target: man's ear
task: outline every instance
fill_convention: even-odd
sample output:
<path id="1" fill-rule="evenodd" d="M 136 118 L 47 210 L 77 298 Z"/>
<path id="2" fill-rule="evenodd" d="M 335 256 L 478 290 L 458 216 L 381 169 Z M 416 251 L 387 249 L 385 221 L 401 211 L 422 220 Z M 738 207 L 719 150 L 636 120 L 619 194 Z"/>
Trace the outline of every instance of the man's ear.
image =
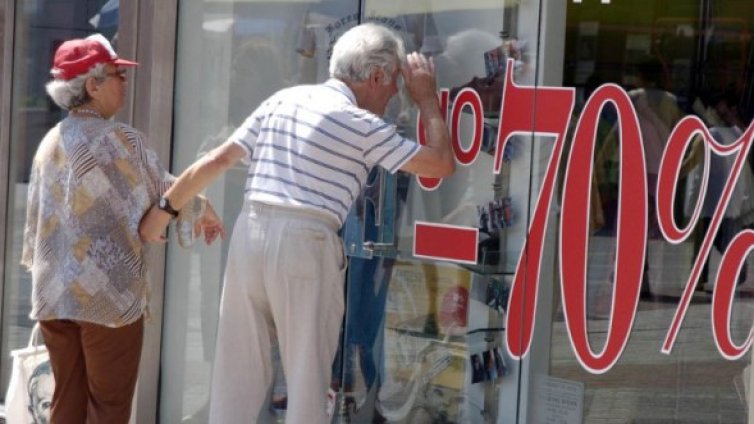
<path id="1" fill-rule="evenodd" d="M 370 75 L 369 82 L 370 80 L 370 85 L 378 85 L 376 86 L 383 85 L 383 84 L 385 76 L 384 72 L 381 68 L 374 67 L 373 68 Z"/>

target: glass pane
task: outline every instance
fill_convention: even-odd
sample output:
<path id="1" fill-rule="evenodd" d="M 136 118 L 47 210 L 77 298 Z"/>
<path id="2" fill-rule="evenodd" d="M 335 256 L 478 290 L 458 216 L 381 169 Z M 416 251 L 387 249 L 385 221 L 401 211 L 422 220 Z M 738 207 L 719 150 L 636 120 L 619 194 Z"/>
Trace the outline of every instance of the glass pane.
<path id="1" fill-rule="evenodd" d="M 2 348 L 0 352 L 0 370 L 2 377 L 0 396 L 4 396 L 10 375 L 11 361 L 10 351 L 27 345 L 33 322 L 29 320 L 31 285 L 31 276 L 19 265 L 22 247 L 22 236 L 25 219 L 27 188 L 31 163 L 37 147 L 45 133 L 63 117 L 64 111 L 58 108 L 46 94 L 45 85 L 49 80 L 53 54 L 58 45 L 67 39 L 84 37 L 98 31 L 113 41 L 116 37 L 118 18 L 117 8 L 101 13 L 108 0 L 68 0 L 53 2 L 24 1 L 18 0 L 16 4 L 12 94 L 10 177 L 8 183 L 8 218 L 4 280 Z"/>
<path id="2" fill-rule="evenodd" d="M 344 334 L 343 369 L 335 370 L 336 383 L 342 391 L 337 413 L 341 422 L 449 423 L 484 422 L 515 422 L 518 408 L 519 364 L 510 358 L 504 344 L 505 309 L 513 272 L 524 242 L 530 213 L 531 191 L 536 192 L 553 142 L 517 135 L 501 155 L 501 172 L 494 172 L 502 90 L 508 57 L 514 61 L 511 70 L 517 83 L 534 85 L 536 73 L 536 52 L 539 2 L 472 1 L 468 2 L 430 2 L 365 1 L 362 20 L 379 22 L 393 27 L 403 36 L 408 51 L 419 51 L 435 59 L 439 89 L 449 96 L 443 103 L 449 127 L 457 128 L 460 150 L 479 153 L 466 155 L 466 164 L 458 164 L 456 173 L 434 188 L 410 175 L 399 174 L 394 180 L 376 177 L 362 194 L 366 200 L 356 205 L 345 226 L 359 227 L 367 240 L 390 244 L 374 249 L 376 257 L 362 256 L 347 238 L 347 247 L 358 255 L 349 260 L 346 323 Z M 415 257 L 416 221 L 479 232 L 479 243 L 469 249 L 477 258 L 458 265 L 439 258 Z M 387 117 L 412 139 L 417 137 L 416 109 L 396 98 Z M 391 220 L 386 215 L 394 216 L 394 240 L 383 237 Z M 477 112 L 467 99 L 475 94 L 479 99 Z M 452 237 L 442 244 L 454 244 Z"/>
<path id="3" fill-rule="evenodd" d="M 326 79 L 329 54 L 335 37 L 357 22 L 358 1 L 346 0 L 318 2 L 282 2 L 214 1 L 179 1 L 173 169 L 182 170 L 212 148 L 222 143 L 261 102 L 277 90 L 294 84 L 322 82 Z M 210 247 L 196 245 L 192 250 L 181 249 L 173 241 L 168 248 L 162 356 L 163 360 L 160 411 L 160 421 L 206 423 L 220 295 L 229 239 Z M 206 194 L 223 220 L 229 235 L 242 205 L 247 168 L 240 164 L 224 175 L 209 188 Z M 279 372 L 274 400 L 278 406 L 284 400 L 285 389 L 283 377 Z"/>
<path id="4" fill-rule="evenodd" d="M 647 256 L 643 269 L 637 268 L 639 297 L 633 320 L 627 344 L 610 370 L 586 370 L 586 361 L 571 349 L 573 329 L 567 330 L 568 313 L 561 305 L 552 325 L 550 378 L 580 388 L 584 422 L 745 422 L 749 421 L 749 352 L 737 360 L 720 346 L 721 332 L 713 333 L 712 320 L 722 318 L 722 328 L 729 327 L 733 343 L 740 345 L 748 338 L 752 321 L 751 301 L 754 291 L 751 259 L 744 259 L 739 273 L 728 278 L 732 293 L 729 323 L 725 312 L 713 312 L 713 293 L 721 295 L 719 273 L 721 258 L 739 232 L 752 227 L 750 194 L 752 181 L 751 152 L 742 161 L 742 172 L 734 186 L 728 207 L 717 209 L 738 154 L 723 154 L 724 146 L 731 146 L 750 125 L 754 111 L 752 71 L 754 16 L 747 1 L 685 1 L 658 0 L 642 2 L 642 8 L 626 2 L 567 2 L 563 86 L 577 88 L 578 98 L 572 127 L 601 83 L 614 83 L 628 94 L 628 106 L 635 110 L 647 172 L 629 166 L 623 148 L 636 139 L 623 132 L 631 118 L 609 103 L 596 116 L 594 170 L 591 191 L 585 302 L 588 340 L 595 355 L 602 353 L 618 319 L 611 305 L 625 302 L 617 292 L 621 274 L 615 271 L 618 243 L 638 229 L 618 226 L 625 211 L 618 213 L 629 194 L 618 190 L 632 178 L 647 178 L 647 248 L 637 254 Z M 682 158 L 672 198 L 656 193 L 661 176 L 671 165 L 662 156 L 675 125 L 685 116 L 696 115 L 712 135 L 705 141 L 701 131 L 693 137 Z M 657 210 L 664 210 L 680 229 L 688 227 L 688 236 L 671 243 L 669 227 L 661 228 Z M 679 309 L 687 298 L 689 306 L 680 320 L 673 344 L 667 341 Z M 705 151 L 710 163 L 705 174 Z M 692 278 L 696 261 L 698 274 Z M 564 225 L 573 225 L 561 216 Z"/>

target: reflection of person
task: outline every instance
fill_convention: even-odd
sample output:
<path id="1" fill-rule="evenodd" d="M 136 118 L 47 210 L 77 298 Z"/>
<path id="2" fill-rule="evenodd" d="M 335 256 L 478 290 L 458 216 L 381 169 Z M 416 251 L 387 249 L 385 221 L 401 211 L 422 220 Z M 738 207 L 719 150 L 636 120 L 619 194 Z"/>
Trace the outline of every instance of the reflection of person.
<path id="1" fill-rule="evenodd" d="M 494 356 L 492 355 L 491 351 L 483 351 L 484 368 L 485 366 L 486 376 L 488 381 L 493 381 L 497 379 L 497 373 Z"/>
<path id="2" fill-rule="evenodd" d="M 485 371 L 481 360 L 479 354 L 471 354 L 472 370 L 472 383 L 477 383 L 485 380 L 484 379 Z"/>
<path id="3" fill-rule="evenodd" d="M 212 149 L 222 144 L 243 121 L 250 110 L 286 84 L 283 69 L 280 63 L 280 51 L 275 45 L 270 35 L 255 35 L 242 38 L 234 49 L 231 61 L 226 108 L 216 108 L 204 101 L 203 108 L 211 107 L 215 113 L 205 114 L 202 124 L 194 127 L 199 130 L 207 125 L 209 135 L 203 139 L 197 151 L 195 160 L 203 156 Z M 198 249 L 200 275 L 199 284 L 200 326 L 204 362 L 211 365 L 214 360 L 218 312 L 222 288 L 223 267 L 227 257 L 227 244 L 223 244 L 213 249 Z M 217 206 L 217 212 L 223 222 L 233 223 L 241 210 L 243 199 L 236 194 L 243 190 L 248 169 L 240 163 L 231 169 L 203 194 Z M 208 397 L 203 405 L 183 421 L 191 420 L 195 423 L 206 423 L 209 409 Z M 276 363 L 277 380 L 284 381 L 279 361 L 272 360 Z M 183 269 L 183 276 L 171 277 L 179 281 L 195 271 Z M 273 402 L 280 400 L 273 395 Z"/>
<path id="4" fill-rule="evenodd" d="M 666 144 L 673 128 L 683 115 L 676 98 L 673 94 L 664 90 L 662 86 L 662 65 L 656 58 L 646 60 L 638 65 L 636 80 L 638 87 L 628 92 L 636 111 L 640 126 L 646 162 L 649 199 L 649 238 L 659 238 L 659 225 L 656 219 L 656 188 L 661 158 Z"/>
<path id="5" fill-rule="evenodd" d="M 648 188 L 648 239 L 655 239 L 661 238 L 656 209 L 657 205 L 656 192 L 660 163 L 664 149 L 673 128 L 683 115 L 678 103 L 676 96 L 664 89 L 663 66 L 657 58 L 650 57 L 638 64 L 636 78 L 637 88 L 628 92 L 635 109 L 639 123 L 645 156 Z M 649 260 L 645 261 L 640 293 L 643 298 L 652 297 L 649 278 Z M 685 185 L 685 175 L 680 175 L 679 186 Z M 658 285 L 663 282 L 659 281 L 653 283 Z"/>
<path id="6" fill-rule="evenodd" d="M 501 377 L 505 375 L 507 371 L 505 363 L 502 355 L 500 346 L 496 346 L 493 350 L 494 357 L 498 376 Z"/>
<path id="7" fill-rule="evenodd" d="M 713 245 L 720 254 L 724 253 L 732 240 L 742 229 L 740 217 L 750 212 L 753 206 L 750 198 L 752 190 L 751 182 L 753 180 L 750 167 L 743 167 L 738 181 L 735 185 L 731 197 L 720 222 L 718 230 L 713 240 Z M 694 252 L 699 252 L 704 236 L 709 230 L 715 210 L 722 196 L 724 187 L 735 163 L 735 155 L 722 156 L 713 152 L 709 160 L 707 189 L 700 213 L 700 225 L 694 245 Z M 712 96 L 709 108 L 704 114 L 710 129 L 710 133 L 717 142 L 723 145 L 729 145 L 737 141 L 743 134 L 745 126 L 739 116 L 736 105 L 737 97 L 734 91 Z M 702 168 L 700 164 L 690 172 L 688 187 L 692 189 L 688 197 L 695 200 L 702 176 Z M 698 289 L 704 289 L 709 280 L 709 260 L 706 260 L 700 275 Z M 747 267 L 745 261 L 738 278 L 738 284 L 744 283 L 747 276 Z M 691 208 L 693 200 L 685 202 Z"/>
<path id="8" fill-rule="evenodd" d="M 673 128 L 683 115 L 675 95 L 663 89 L 663 66 L 655 57 L 648 57 L 637 65 L 636 80 L 637 88 L 630 90 L 628 94 L 634 107 L 639 124 L 645 159 L 648 196 L 647 208 L 648 212 L 648 238 L 651 240 L 661 238 L 656 208 L 656 190 L 661 159 L 666 144 Z M 598 168 L 606 171 L 602 177 L 598 176 L 599 184 L 604 188 L 608 183 L 614 194 L 607 196 L 609 221 L 615 224 L 617 201 L 615 197 L 618 193 L 619 133 L 619 125 L 615 125 L 610 131 L 597 156 L 599 161 L 608 161 Z M 645 261 L 640 292 L 643 298 L 651 298 L 649 275 L 649 261 Z"/>
<path id="9" fill-rule="evenodd" d="M 123 105 L 126 81 L 125 68 L 137 64 L 118 58 L 105 38 L 98 34 L 87 38 L 65 41 L 56 51 L 52 73 L 54 80 L 47 84 L 47 91 L 56 104 L 71 113 L 46 134 L 36 153 L 31 170 L 22 261 L 32 275 L 32 319 L 37 319 L 48 350 L 56 385 L 51 410 L 51 422 L 126 423 L 129 419 L 143 339 L 143 316 L 146 310 L 148 287 L 144 247 L 137 234 L 140 219 L 173 179 L 158 161 L 156 153 L 146 145 L 142 134 L 133 128 L 110 119 Z M 193 220 L 200 216 L 205 202 L 195 197 L 180 213 L 183 219 Z M 196 222 L 204 229 L 216 233 L 222 228 L 208 207 L 205 219 Z"/>
<path id="10" fill-rule="evenodd" d="M 343 312 L 344 252 L 337 232 L 372 167 L 378 165 L 392 172 L 400 170 L 436 177 L 448 176 L 455 168 L 447 129 L 439 111 L 433 63 L 415 52 L 408 56 L 408 66 L 401 67 L 403 44 L 391 30 L 372 24 L 364 24 L 347 31 L 335 44 L 330 69 L 331 79 L 324 84 L 300 86 L 279 91 L 254 111 L 228 141 L 191 166 L 165 194 L 178 207 L 242 158 L 251 159 L 244 210 L 234 228 L 225 275 L 212 386 L 210 422 L 227 423 L 252 421 L 263 408 L 272 379 L 271 344 L 278 340 L 288 388 L 287 419 L 291 422 L 326 422 L 326 393 L 330 384 L 330 367 L 335 354 Z M 401 70 L 408 89 L 427 123 L 428 145 L 422 146 L 404 138 L 380 118 L 390 98 L 397 92 L 397 78 Z M 156 210 L 149 211 L 139 230 L 145 241 L 160 241 L 168 220 Z"/>
<path id="11" fill-rule="evenodd" d="M 54 381 L 49 361 L 45 361 L 36 366 L 28 382 L 29 406 L 29 411 L 33 418 L 32 424 L 48 424 L 50 421 L 50 412 L 54 388 Z"/>
<path id="12" fill-rule="evenodd" d="M 259 36 L 253 36 L 244 40 L 232 58 L 227 116 L 226 124 L 204 140 L 198 150 L 196 158 L 200 158 L 212 149 L 222 144 L 233 131 L 242 123 L 250 109 L 259 104 L 275 91 L 285 85 L 278 51 L 269 39 Z M 227 256 L 227 249 L 220 249 L 201 255 L 201 324 L 204 358 L 209 362 L 213 361 L 218 304 L 220 297 L 221 268 Z M 234 194 L 239 190 L 243 190 L 247 169 L 240 163 L 224 175 L 224 182 L 206 191 L 206 196 L 218 205 L 223 205 L 218 210 L 223 222 L 233 222 L 242 208 L 242 200 Z"/>

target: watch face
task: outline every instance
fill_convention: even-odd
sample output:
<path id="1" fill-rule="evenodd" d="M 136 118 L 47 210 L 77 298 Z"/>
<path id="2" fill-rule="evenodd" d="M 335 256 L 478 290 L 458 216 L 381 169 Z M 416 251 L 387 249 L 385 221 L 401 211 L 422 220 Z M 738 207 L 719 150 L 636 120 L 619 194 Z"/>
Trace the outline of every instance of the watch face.
<path id="1" fill-rule="evenodd" d="M 169 204 L 169 200 L 165 197 L 160 197 L 159 201 L 158 202 L 158 208 L 174 216 L 178 216 L 178 212 L 174 210 L 174 208 Z"/>

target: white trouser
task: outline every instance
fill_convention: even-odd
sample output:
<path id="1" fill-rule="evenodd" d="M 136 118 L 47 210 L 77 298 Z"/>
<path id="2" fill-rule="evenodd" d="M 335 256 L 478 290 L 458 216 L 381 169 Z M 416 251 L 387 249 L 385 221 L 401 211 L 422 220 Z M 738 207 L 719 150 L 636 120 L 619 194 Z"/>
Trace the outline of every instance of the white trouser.
<path id="1" fill-rule="evenodd" d="M 343 290 L 346 263 L 342 245 L 337 233 L 338 222 L 328 216 L 297 211 L 292 209 L 253 203 L 245 206 L 235 225 L 231 241 L 220 308 L 215 362 L 212 382 L 209 423 L 236 424 L 255 423 L 266 405 L 265 401 L 274 377 L 270 351 L 274 343 L 278 342 L 287 384 L 288 395 L 286 423 L 327 423 L 326 401 L 344 308 Z"/>

